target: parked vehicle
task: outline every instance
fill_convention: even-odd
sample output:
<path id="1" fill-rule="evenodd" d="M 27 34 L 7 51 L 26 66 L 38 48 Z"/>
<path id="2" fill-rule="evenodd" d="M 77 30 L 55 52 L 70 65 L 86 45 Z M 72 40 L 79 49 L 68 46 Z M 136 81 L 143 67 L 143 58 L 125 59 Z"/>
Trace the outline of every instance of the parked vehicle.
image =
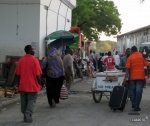
<path id="1" fill-rule="evenodd" d="M 139 52 L 141 52 L 143 55 L 148 61 L 150 63 L 150 42 L 143 42 L 143 43 L 142 42 L 139 49 Z M 147 82 L 147 78 L 149 76 L 148 73 L 150 74 L 150 68 L 148 70 L 147 67 L 144 67 L 145 70 L 145 75 L 147 76 L 145 77 Z M 146 82 L 144 86 L 146 85 Z M 149 71 L 149 72 L 148 71 Z"/>
<path id="2" fill-rule="evenodd" d="M 77 62 L 78 67 L 80 68 L 83 76 L 85 76 L 89 77 L 90 76 L 95 77 L 96 73 L 96 71 L 94 71 L 94 66 L 92 61 L 89 62 L 85 59 L 79 59 Z M 78 78 L 79 77 L 79 73 L 77 72 L 76 68 L 74 68 L 75 72 L 75 78 Z"/>
<path id="3" fill-rule="evenodd" d="M 150 42 L 145 42 L 141 43 L 139 50 L 139 52 L 141 52 L 146 59 L 150 61 Z"/>

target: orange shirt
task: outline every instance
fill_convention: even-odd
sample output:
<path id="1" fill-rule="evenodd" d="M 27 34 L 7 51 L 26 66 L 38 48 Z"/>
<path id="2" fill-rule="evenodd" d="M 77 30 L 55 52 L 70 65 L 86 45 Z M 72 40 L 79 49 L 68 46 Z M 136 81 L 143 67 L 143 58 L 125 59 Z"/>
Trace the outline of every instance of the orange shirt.
<path id="1" fill-rule="evenodd" d="M 17 69 L 16 70 L 16 74 L 19 75 L 20 75 L 19 90 L 19 91 L 30 92 L 37 92 L 41 90 L 41 86 L 39 85 L 37 80 L 36 77 L 37 75 L 41 75 L 42 73 L 41 69 L 40 64 L 37 58 L 36 59 L 33 55 L 27 54 L 21 58 L 18 63 Z"/>
<path id="2" fill-rule="evenodd" d="M 130 70 L 130 79 L 133 80 L 145 80 L 145 77 L 144 66 L 148 66 L 148 61 L 144 58 L 140 52 L 135 52 L 130 56 L 128 58 L 126 64 L 126 68 L 129 68 Z"/>

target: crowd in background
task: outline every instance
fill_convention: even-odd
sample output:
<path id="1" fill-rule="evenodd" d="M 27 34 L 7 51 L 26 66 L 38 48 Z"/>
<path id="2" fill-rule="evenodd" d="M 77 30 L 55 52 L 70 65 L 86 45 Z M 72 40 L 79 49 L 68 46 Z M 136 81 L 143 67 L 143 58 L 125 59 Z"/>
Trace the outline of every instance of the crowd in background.
<path id="1" fill-rule="evenodd" d="M 94 77 L 93 71 L 98 72 L 119 70 L 120 68 L 124 72 L 126 72 L 124 80 L 123 85 L 129 84 L 130 90 L 130 95 L 132 106 L 136 112 L 141 110 L 140 106 L 140 102 L 142 98 L 142 89 L 145 82 L 145 75 L 144 66 L 148 67 L 149 66 L 148 62 L 140 52 L 138 52 L 137 47 L 133 46 L 131 49 L 127 48 L 124 56 L 120 56 L 117 50 L 114 55 L 110 50 L 108 53 L 97 53 L 91 50 L 89 58 L 86 54 L 85 59 L 81 59 L 77 52 L 67 47 L 63 55 L 59 55 L 56 48 L 49 48 L 46 58 L 45 56 L 40 63 L 34 56 L 34 51 L 31 45 L 27 45 L 24 49 L 26 53 L 21 59 L 13 62 L 8 62 L 6 64 L 11 71 L 13 66 L 13 72 L 15 72 L 17 77 L 16 82 L 18 81 L 19 86 L 18 90 L 20 91 L 21 97 L 21 110 L 24 116 L 24 122 L 32 122 L 32 115 L 36 100 L 37 96 L 37 92 L 41 90 L 40 85 L 42 85 L 44 78 L 46 81 L 46 86 L 48 103 L 51 108 L 55 108 L 59 102 L 60 96 L 60 90 L 65 80 L 66 86 L 69 92 L 74 80 L 75 76 L 78 76 L 79 78 L 83 78 L 83 76 L 90 76 Z M 15 86 L 11 78 L 7 80 L 9 86 Z M 14 67 L 12 64 L 15 63 Z M 29 104 L 29 106 L 26 105 Z M 16 64 L 17 61 L 17 66 Z"/>
<path id="2" fill-rule="evenodd" d="M 106 70 L 115 70 L 115 67 L 118 67 L 120 64 L 120 58 L 121 58 L 118 53 L 118 51 L 114 52 L 116 53 L 114 54 L 110 51 L 109 51 L 106 53 L 96 53 L 96 52 L 91 50 L 90 53 L 90 58 L 89 56 L 90 61 L 92 61 L 94 65 L 95 71 L 102 72 Z"/>

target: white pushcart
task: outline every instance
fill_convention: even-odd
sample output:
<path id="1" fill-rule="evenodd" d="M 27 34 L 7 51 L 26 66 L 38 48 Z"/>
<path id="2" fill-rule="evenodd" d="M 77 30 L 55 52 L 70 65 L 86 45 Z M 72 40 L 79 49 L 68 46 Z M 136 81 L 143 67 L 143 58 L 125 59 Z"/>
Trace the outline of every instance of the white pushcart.
<path id="1" fill-rule="evenodd" d="M 94 81 L 92 89 L 93 100 L 97 103 L 99 103 L 101 101 L 102 97 L 102 96 L 106 96 L 109 100 L 112 91 L 115 86 L 120 85 L 123 81 L 125 74 L 125 73 L 118 71 L 103 71 L 105 72 L 96 73 L 96 79 Z M 109 93 L 106 93 L 107 92 Z"/>

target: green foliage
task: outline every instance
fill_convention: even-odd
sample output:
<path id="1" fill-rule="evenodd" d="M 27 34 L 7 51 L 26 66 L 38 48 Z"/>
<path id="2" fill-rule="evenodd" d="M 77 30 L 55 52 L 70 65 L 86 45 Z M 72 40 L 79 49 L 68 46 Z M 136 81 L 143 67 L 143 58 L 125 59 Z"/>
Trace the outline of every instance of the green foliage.
<path id="1" fill-rule="evenodd" d="M 120 32 L 121 26 L 121 20 L 119 17 L 119 13 L 117 8 L 114 4 L 113 1 L 103 0 L 77 0 L 77 7 L 73 10 L 72 17 L 72 26 L 76 26 L 80 27 L 81 30 L 88 39 L 94 38 L 96 41 L 99 40 L 100 36 L 100 34 L 102 31 L 106 33 L 105 34 L 109 36 L 111 35 L 115 35 Z"/>
<path id="2" fill-rule="evenodd" d="M 112 41 L 99 41 L 101 42 L 97 42 L 96 47 L 96 51 L 99 52 L 107 52 L 112 50 L 117 47 L 117 43 Z"/>

